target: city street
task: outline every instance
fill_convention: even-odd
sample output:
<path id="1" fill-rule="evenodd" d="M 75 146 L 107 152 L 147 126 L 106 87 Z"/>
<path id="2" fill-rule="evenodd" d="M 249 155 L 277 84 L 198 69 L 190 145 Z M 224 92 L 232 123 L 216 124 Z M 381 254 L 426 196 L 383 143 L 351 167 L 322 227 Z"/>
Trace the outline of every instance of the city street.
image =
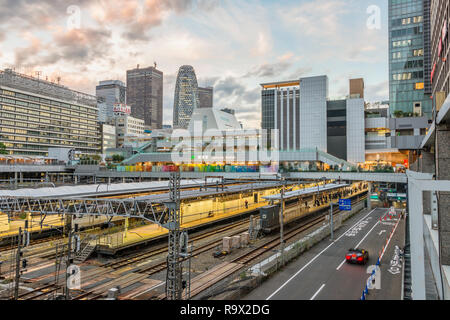
<path id="1" fill-rule="evenodd" d="M 245 297 L 250 300 L 258 299 L 279 300 L 328 300 L 336 299 L 355 300 L 360 299 L 363 289 L 372 269 L 368 272 L 368 267 L 376 264 L 378 255 L 395 225 L 398 219 L 384 220 L 389 210 L 378 208 L 372 210 L 368 213 L 364 211 L 351 219 L 336 232 L 336 239 L 333 243 L 327 238 L 287 266 Z M 401 299 L 401 272 L 390 273 L 388 268 L 393 252 L 390 248 L 397 246 L 402 247 L 404 235 L 404 219 L 397 228 L 393 238 L 390 242 L 381 267 L 381 289 L 370 290 L 370 292 L 377 292 L 376 299 Z M 369 251 L 369 261 L 365 266 L 349 264 L 345 262 L 345 255 L 350 248 L 361 248 Z"/>

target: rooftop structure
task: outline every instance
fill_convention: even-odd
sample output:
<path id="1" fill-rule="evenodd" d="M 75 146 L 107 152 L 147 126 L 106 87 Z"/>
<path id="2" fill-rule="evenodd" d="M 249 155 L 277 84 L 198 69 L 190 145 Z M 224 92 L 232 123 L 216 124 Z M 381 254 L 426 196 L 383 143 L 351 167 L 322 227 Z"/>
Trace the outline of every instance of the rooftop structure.
<path id="1" fill-rule="evenodd" d="M 210 129 L 222 131 L 241 130 L 241 127 L 235 116 L 233 114 L 216 109 L 210 108 L 203 108 L 201 109 L 196 109 L 193 114 L 190 122 L 188 128 L 188 130 L 192 133 L 196 132 L 196 125 L 200 125 L 202 133 Z"/>
<path id="2" fill-rule="evenodd" d="M 299 86 L 300 84 L 300 80 L 291 80 L 289 81 L 273 82 L 260 84 L 263 89 L 267 89 L 282 88 Z"/>
<path id="3" fill-rule="evenodd" d="M 14 72 L 12 69 L 5 69 L 4 71 L 0 71 L 0 85 L 8 86 L 41 95 L 47 96 L 72 102 L 96 107 L 97 103 L 97 99 L 95 96 L 69 89 L 68 87 L 64 86 L 40 79 L 35 78 L 27 75 Z"/>

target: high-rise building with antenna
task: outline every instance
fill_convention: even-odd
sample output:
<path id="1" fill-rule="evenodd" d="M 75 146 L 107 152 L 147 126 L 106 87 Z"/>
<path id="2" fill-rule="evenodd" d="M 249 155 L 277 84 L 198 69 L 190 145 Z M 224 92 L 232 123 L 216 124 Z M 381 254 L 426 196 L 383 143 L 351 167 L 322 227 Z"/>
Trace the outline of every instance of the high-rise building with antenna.
<path id="1" fill-rule="evenodd" d="M 163 72 L 159 71 L 155 67 L 141 68 L 138 65 L 136 69 L 130 70 L 127 71 L 127 105 L 131 106 L 131 115 L 135 118 L 144 120 L 146 128 L 151 129 L 161 129 L 163 120 Z"/>

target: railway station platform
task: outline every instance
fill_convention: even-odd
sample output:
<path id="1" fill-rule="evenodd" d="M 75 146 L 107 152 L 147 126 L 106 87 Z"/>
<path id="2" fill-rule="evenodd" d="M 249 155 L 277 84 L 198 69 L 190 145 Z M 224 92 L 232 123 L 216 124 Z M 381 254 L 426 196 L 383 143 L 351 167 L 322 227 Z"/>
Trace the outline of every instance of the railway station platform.
<path id="1" fill-rule="evenodd" d="M 231 200 L 235 202 L 232 207 L 217 210 L 217 206 L 212 207 L 216 209 L 209 213 L 200 206 L 196 206 L 195 202 L 191 204 L 194 208 L 193 212 L 202 212 L 193 215 L 185 214 L 182 218 L 181 229 L 191 231 L 224 221 L 247 217 L 252 213 L 259 214 L 259 209 L 269 204 L 270 200 L 265 197 L 258 197 L 257 202 L 253 192 L 245 197 L 241 193 L 239 198 Z M 112 234 L 98 237 L 96 252 L 107 255 L 114 255 L 116 252 L 163 238 L 167 236 L 168 232 L 167 230 L 155 224 L 151 224 L 140 227 L 122 231 Z M 285 218 L 289 218 L 290 222 L 296 219 L 296 215 L 301 216 L 329 208 L 329 203 L 325 203 L 315 206 L 312 200 L 308 204 L 308 209 L 302 208 L 293 208 L 296 210 L 286 210 Z M 318 189 L 310 187 L 309 189 L 297 189 L 301 192 L 297 195 L 299 197 L 318 193 Z M 331 184 L 320 189 L 320 192 L 326 192 L 348 185 L 337 185 Z M 368 190 L 362 190 L 351 194 L 342 198 L 348 198 L 360 196 Z M 276 196 L 276 192 L 270 191 L 270 194 Z M 195 219 L 191 218 L 194 216 L 198 217 Z M 148 199 L 150 197 L 142 197 Z M 278 191 L 279 187 L 275 189 Z"/>
<path id="2" fill-rule="evenodd" d="M 148 242 L 164 238 L 168 235 L 168 230 L 155 224 L 148 225 L 112 234 L 99 237 L 97 244 L 98 246 L 96 252 L 107 255 L 113 255 L 118 251 L 144 244 Z M 265 206 L 269 202 L 260 202 L 260 203 L 248 205 L 248 208 L 246 207 L 234 210 L 224 213 L 215 215 L 211 217 L 207 217 L 181 224 L 181 229 L 189 230 L 193 230 L 223 221 L 230 220 L 237 217 L 242 217 L 256 211 L 261 207 Z"/>
<path id="3" fill-rule="evenodd" d="M 25 219 L 15 218 L 10 221 L 8 219 L 8 215 L 0 213 L 0 242 L 5 239 L 17 236 L 20 228 L 24 231 L 25 229 L 25 221 L 28 220 L 28 231 L 32 235 L 36 233 L 40 233 L 54 229 L 63 227 L 65 223 L 65 220 L 63 216 L 47 216 L 41 227 L 41 218 L 38 216 L 32 216 L 28 215 Z"/>

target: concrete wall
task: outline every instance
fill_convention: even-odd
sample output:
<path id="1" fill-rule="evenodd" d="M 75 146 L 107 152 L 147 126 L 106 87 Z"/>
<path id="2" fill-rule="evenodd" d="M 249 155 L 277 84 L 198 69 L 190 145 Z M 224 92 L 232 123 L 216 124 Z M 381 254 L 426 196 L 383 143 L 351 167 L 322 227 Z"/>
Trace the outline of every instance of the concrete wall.
<path id="1" fill-rule="evenodd" d="M 380 117 L 376 118 L 366 118 L 365 121 L 365 127 L 368 129 L 385 128 L 389 128 L 389 125 L 388 118 Z"/>
<path id="2" fill-rule="evenodd" d="M 390 118 L 389 121 L 389 128 L 392 130 L 413 129 L 416 128 L 428 128 L 429 126 L 427 117 L 406 117 L 402 118 Z"/>
<path id="3" fill-rule="evenodd" d="M 391 136 L 391 146 L 392 148 L 403 149 L 419 149 L 422 142 L 425 136 L 416 136 L 412 135 L 410 136 Z"/>
<path id="4" fill-rule="evenodd" d="M 365 162 L 365 143 L 364 100 L 362 99 L 348 99 L 346 111 L 347 111 L 347 156 L 346 160 L 350 162 L 356 163 L 360 163 Z"/>
<path id="5" fill-rule="evenodd" d="M 439 214 L 440 234 L 442 247 L 441 248 L 441 261 L 443 265 L 450 265 L 450 192 L 439 192 L 438 200 Z M 450 133 L 449 126 L 443 125 L 438 125 L 436 132 L 437 137 L 436 157 L 437 175 L 436 179 L 441 180 L 450 180 Z"/>

